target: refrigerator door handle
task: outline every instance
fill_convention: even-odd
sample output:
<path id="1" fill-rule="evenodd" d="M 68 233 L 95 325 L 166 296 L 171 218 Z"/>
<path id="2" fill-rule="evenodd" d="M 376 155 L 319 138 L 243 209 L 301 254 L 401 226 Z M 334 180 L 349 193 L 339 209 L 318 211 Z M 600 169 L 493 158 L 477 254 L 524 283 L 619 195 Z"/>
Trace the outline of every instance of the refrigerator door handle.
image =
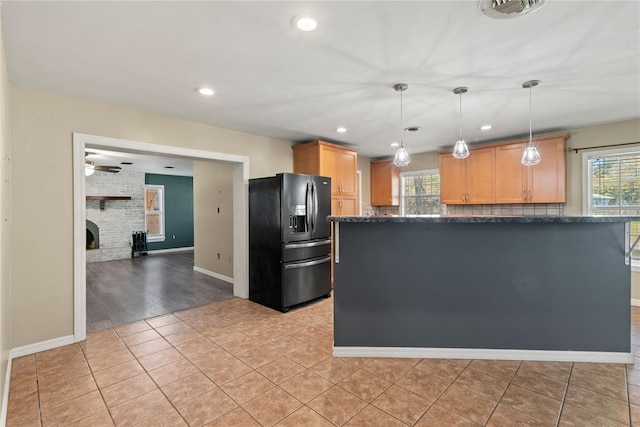
<path id="1" fill-rule="evenodd" d="M 313 228 L 315 232 L 315 229 L 316 221 L 318 221 L 318 197 L 316 187 L 314 182 L 312 187 L 314 212 L 313 217 Z"/>
<path id="2" fill-rule="evenodd" d="M 310 199 L 310 188 L 309 183 L 307 183 L 305 193 L 305 221 L 306 231 L 308 232 L 310 229 L 310 216 L 311 212 Z"/>
<path id="3" fill-rule="evenodd" d="M 331 239 L 326 239 L 324 240 L 305 243 L 299 243 L 287 244 L 285 245 L 285 249 L 289 249 L 306 248 L 324 245 L 330 244 L 331 243 Z"/>
<path id="4" fill-rule="evenodd" d="M 299 263 L 289 264 L 285 264 L 285 270 L 289 269 L 302 268 L 316 265 L 331 261 L 331 258 L 332 257 L 329 256 L 316 260 Z"/>

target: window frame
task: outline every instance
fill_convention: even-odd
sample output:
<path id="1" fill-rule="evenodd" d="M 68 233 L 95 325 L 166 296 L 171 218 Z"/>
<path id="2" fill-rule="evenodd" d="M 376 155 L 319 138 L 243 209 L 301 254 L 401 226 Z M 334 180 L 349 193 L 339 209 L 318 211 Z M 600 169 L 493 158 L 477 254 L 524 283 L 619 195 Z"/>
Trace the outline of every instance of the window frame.
<path id="1" fill-rule="evenodd" d="M 166 240 L 165 231 L 165 185 L 149 184 L 144 184 L 144 227 L 147 234 L 147 242 L 162 242 Z M 147 211 L 147 190 L 160 190 L 161 200 L 160 205 L 161 209 L 160 212 L 156 211 Z M 147 227 L 147 217 L 150 213 L 155 215 L 159 213 L 160 215 L 160 234 L 149 234 Z"/>
<path id="2" fill-rule="evenodd" d="M 430 216 L 434 216 L 433 214 L 413 215 L 407 215 L 405 211 L 406 210 L 405 203 L 406 199 L 405 190 L 405 177 L 417 176 L 426 175 L 432 175 L 436 174 L 439 175 L 439 169 L 429 169 L 416 171 L 404 172 L 399 173 L 400 197 L 399 215 L 405 217 Z M 438 197 L 440 198 L 440 193 L 438 193 Z M 441 202 L 439 206 L 443 206 Z"/>
<path id="3" fill-rule="evenodd" d="M 635 155 L 640 156 L 640 146 L 629 148 L 616 148 L 597 150 L 584 151 L 582 154 L 582 182 L 583 184 L 582 205 L 584 215 L 589 216 L 593 216 L 592 204 L 593 184 L 592 186 L 590 161 L 594 158 L 599 157 L 609 157 L 629 155 Z M 640 272 L 640 259 L 631 258 L 631 263 L 632 271 L 636 272 Z"/>

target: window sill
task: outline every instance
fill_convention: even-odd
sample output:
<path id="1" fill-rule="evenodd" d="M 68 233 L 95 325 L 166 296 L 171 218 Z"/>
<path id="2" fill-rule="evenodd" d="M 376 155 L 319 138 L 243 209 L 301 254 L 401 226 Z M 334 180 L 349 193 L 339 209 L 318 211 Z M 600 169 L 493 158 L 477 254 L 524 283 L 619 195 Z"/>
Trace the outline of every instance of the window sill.
<path id="1" fill-rule="evenodd" d="M 147 239 L 147 243 L 156 242 L 163 242 L 167 239 L 163 236 L 156 236 L 152 237 L 148 237 Z M 639 267 L 640 269 L 640 264 Z"/>

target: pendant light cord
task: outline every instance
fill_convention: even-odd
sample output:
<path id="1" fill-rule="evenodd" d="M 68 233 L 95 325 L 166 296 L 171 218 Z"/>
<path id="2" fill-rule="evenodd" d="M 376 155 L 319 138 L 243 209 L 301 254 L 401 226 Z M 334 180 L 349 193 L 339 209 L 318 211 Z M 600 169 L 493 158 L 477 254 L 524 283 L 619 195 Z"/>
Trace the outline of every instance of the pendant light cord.
<path id="1" fill-rule="evenodd" d="M 460 135 L 459 140 L 463 140 L 462 120 L 462 92 L 463 94 L 462 90 L 459 95 L 459 125 Z"/>
<path id="2" fill-rule="evenodd" d="M 530 92 L 530 136 L 529 147 L 533 146 L 532 141 L 532 87 L 530 84 L 529 88 Z"/>
<path id="3" fill-rule="evenodd" d="M 400 90 L 401 105 L 400 118 L 400 147 L 403 147 L 403 91 L 405 90 Z"/>

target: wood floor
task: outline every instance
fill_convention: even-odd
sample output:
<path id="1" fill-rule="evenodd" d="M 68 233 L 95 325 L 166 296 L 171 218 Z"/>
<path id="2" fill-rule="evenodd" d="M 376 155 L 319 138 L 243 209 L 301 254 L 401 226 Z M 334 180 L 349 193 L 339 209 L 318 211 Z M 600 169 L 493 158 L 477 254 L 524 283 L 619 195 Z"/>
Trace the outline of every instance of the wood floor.
<path id="1" fill-rule="evenodd" d="M 91 263 L 87 263 L 87 333 L 125 324 L 226 299 L 233 296 L 233 287 L 230 283 L 193 271 L 194 256 L 193 251 L 187 251 L 121 260 Z"/>

